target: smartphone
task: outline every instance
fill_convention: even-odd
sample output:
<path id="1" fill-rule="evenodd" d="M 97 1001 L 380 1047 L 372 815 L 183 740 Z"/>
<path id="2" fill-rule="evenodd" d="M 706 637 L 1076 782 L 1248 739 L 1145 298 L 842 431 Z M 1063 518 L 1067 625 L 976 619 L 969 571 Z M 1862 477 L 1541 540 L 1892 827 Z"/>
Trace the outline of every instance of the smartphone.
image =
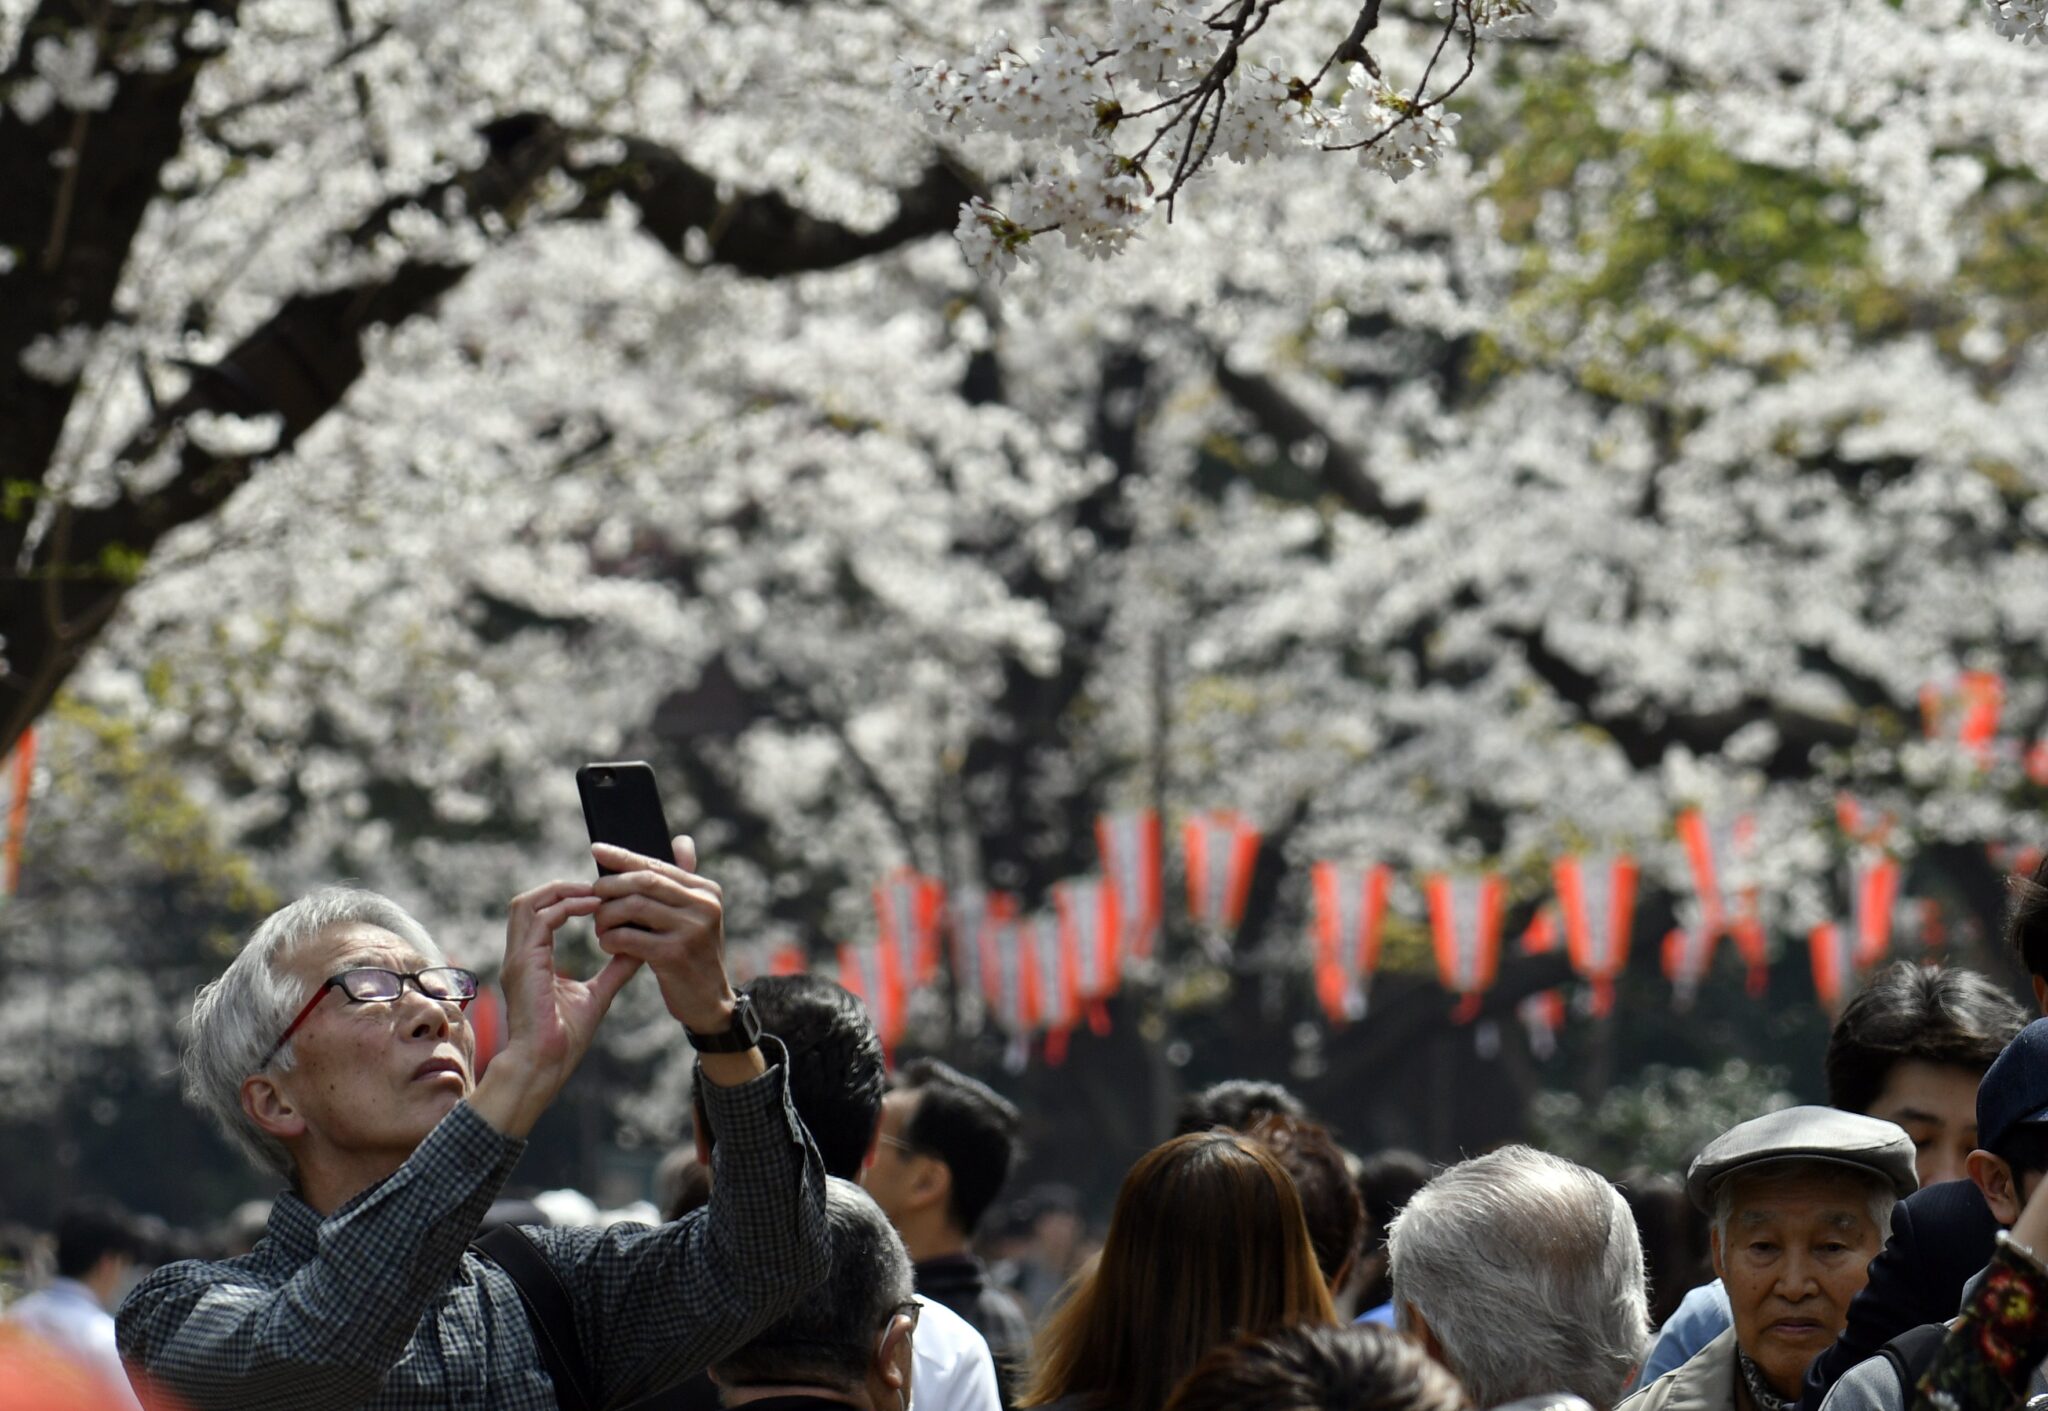
<path id="1" fill-rule="evenodd" d="M 673 846 L 651 766 L 642 761 L 585 764 L 577 773 L 577 783 L 589 837 L 593 843 L 609 843 L 658 860 L 673 861 Z M 600 875 L 610 875 L 618 870 L 600 866 Z"/>

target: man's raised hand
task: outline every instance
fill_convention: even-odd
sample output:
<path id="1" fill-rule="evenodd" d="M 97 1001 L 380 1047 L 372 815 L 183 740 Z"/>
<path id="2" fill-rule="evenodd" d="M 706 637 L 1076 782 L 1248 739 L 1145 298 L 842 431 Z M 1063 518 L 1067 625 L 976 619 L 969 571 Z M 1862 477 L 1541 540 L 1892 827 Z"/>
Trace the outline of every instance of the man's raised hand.
<path id="1" fill-rule="evenodd" d="M 689 837 L 675 838 L 673 862 L 645 857 L 611 844 L 594 844 L 593 855 L 612 875 L 599 877 L 592 890 L 600 902 L 593 916 L 600 948 L 617 960 L 623 958 L 645 963 L 657 976 L 668 1011 L 688 1028 L 701 1033 L 722 1032 L 730 1023 L 734 998 L 723 960 L 723 900 L 720 885 L 695 872 L 697 857 Z"/>
<path id="2" fill-rule="evenodd" d="M 506 999 L 507 1043 L 471 1096 L 471 1103 L 487 1121 L 506 1135 L 525 1136 L 581 1060 L 614 997 L 641 964 L 636 958 L 616 954 L 587 982 L 561 974 L 555 966 L 555 934 L 571 917 L 595 915 L 602 902 L 589 883 L 551 882 L 518 895 L 510 904 L 501 983 Z"/>

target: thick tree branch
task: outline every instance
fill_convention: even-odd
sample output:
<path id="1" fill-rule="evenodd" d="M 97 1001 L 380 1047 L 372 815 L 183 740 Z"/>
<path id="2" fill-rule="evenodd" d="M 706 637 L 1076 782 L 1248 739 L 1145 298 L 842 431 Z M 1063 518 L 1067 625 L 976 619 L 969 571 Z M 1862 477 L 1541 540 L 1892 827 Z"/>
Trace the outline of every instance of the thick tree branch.
<path id="1" fill-rule="evenodd" d="M 1311 414 L 1267 376 L 1236 371 L 1230 367 L 1227 358 L 1219 354 L 1213 357 L 1214 375 L 1220 388 L 1253 420 L 1284 447 L 1318 440 L 1325 448 L 1320 473 L 1328 488 L 1356 513 L 1397 530 L 1421 521 L 1426 510 L 1420 503 L 1391 501 L 1354 451 L 1342 439 L 1329 434 Z"/>
<path id="2" fill-rule="evenodd" d="M 43 590 L 0 597 L 0 630 L 11 671 L 0 679 L 0 751 L 43 711 L 129 589 L 141 564 L 166 532 L 214 513 L 260 468 L 288 450 L 344 398 L 364 370 L 362 336 L 427 311 L 469 272 L 466 265 L 416 260 L 369 284 L 291 298 L 217 363 L 196 370 L 189 390 L 137 433 L 117 458 L 128 465 L 175 454 L 178 470 L 162 488 L 91 509 L 65 507 L 38 543 L 27 576 Z M 690 228 L 705 229 L 711 260 L 763 277 L 843 265 L 951 227 L 950 209 L 966 191 L 959 177 L 940 166 L 903 194 L 898 216 L 878 231 L 856 231 L 808 216 L 775 193 L 720 197 L 715 183 L 673 153 L 647 142 L 628 141 L 626 158 L 610 165 L 576 164 L 573 171 L 591 189 L 578 214 L 588 216 L 614 195 L 647 203 L 647 227 L 679 254 Z M 574 136 L 541 114 L 517 114 L 487 125 L 488 157 L 477 169 L 442 185 L 385 203 L 351 233 L 362 244 L 387 230 L 392 216 L 406 206 L 438 210 L 452 188 L 459 188 L 471 219 L 493 214 L 515 220 L 542 176 L 566 165 Z M 59 389 L 31 382 L 17 404 L 7 402 L 8 379 L 22 381 L 12 359 L 0 368 L 0 434 L 0 477 L 41 486 L 76 384 Z M 181 437 L 189 418 L 200 412 L 279 417 L 282 432 L 274 448 L 261 457 L 220 459 Z M 0 523 L 0 573 L 21 559 L 30 516 Z M 22 312 L 0 300 L 0 355 Z M 103 305 L 108 307 L 131 228 L 110 260 Z M 42 447 L 30 458 L 19 454 L 31 442 Z"/>
<path id="3" fill-rule="evenodd" d="M 599 217 L 612 198 L 622 196 L 638 206 L 644 228 L 674 254 L 690 256 L 690 234 L 700 233 L 708 263 L 722 264 L 753 276 L 769 278 L 842 266 L 954 228 L 958 208 L 973 192 L 963 178 L 947 165 L 934 165 L 915 185 L 897 191 L 897 215 L 875 231 L 859 231 L 811 216 L 774 192 L 740 195 L 722 191 L 718 181 L 659 144 L 628 137 L 622 160 L 600 163 L 568 162 L 566 170 L 585 187 L 586 196 L 573 215 L 584 219 Z"/>
<path id="4" fill-rule="evenodd" d="M 76 376 L 53 384 L 23 369 L 22 354 L 38 340 L 75 328 L 95 332 L 106 324 L 133 239 L 160 187 L 160 173 L 183 141 L 182 114 L 206 56 L 187 47 L 184 37 L 194 26 L 179 24 L 173 66 L 163 73 L 119 72 L 111 103 L 102 110 L 75 111 L 55 103 L 33 123 L 22 120 L 18 102 L 0 105 L 0 245 L 13 252 L 14 268 L 0 277 L 0 483 L 41 487 L 78 388 Z M 36 82 L 36 55 L 41 45 L 90 35 L 102 56 L 123 51 L 154 18 L 152 6 L 95 4 L 80 0 L 42 0 L 26 24 L 23 41 L 0 76 L 0 95 Z M 12 564 L 26 540 L 27 516 L 0 520 L 0 565 Z M 240 0 L 195 0 L 189 9 L 233 21 Z"/>
<path id="5" fill-rule="evenodd" d="M 1697 754 L 1717 754 L 1737 731 L 1758 721 L 1768 721 L 1777 731 L 1778 744 L 1762 766 L 1773 778 L 1803 778 L 1812 775 L 1811 752 L 1818 747 L 1845 747 L 1856 741 L 1858 730 L 1853 714 L 1837 719 L 1797 712 L 1765 696 L 1751 696 L 1722 709 L 1693 713 L 1671 713 L 1650 705 L 1618 710 L 1603 704 L 1604 682 L 1574 665 L 1550 647 L 1541 628 L 1507 634 L 1521 646 L 1531 671 L 1586 721 L 1606 733 L 1636 769 L 1657 768 L 1670 748 L 1682 745 Z"/>

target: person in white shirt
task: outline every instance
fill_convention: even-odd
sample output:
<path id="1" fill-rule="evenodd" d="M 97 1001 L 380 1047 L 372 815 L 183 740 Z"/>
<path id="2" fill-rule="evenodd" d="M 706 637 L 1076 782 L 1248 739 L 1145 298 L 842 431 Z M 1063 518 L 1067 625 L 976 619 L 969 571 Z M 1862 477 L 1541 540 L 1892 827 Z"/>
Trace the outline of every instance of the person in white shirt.
<path id="1" fill-rule="evenodd" d="M 47 1287 L 26 1296 L 7 1308 L 7 1321 L 96 1377 L 106 1387 L 111 1405 L 140 1409 L 116 1347 L 115 1323 L 111 1310 L 125 1290 L 144 1247 L 129 1217 L 110 1205 L 80 1205 L 64 1211 L 57 1222 L 57 1276 Z"/>
<path id="2" fill-rule="evenodd" d="M 820 975 L 763 976 L 744 986 L 765 1031 L 777 1035 L 788 1051 L 789 1095 L 830 1176 L 855 1181 L 875 1159 L 881 1139 L 886 1068 L 878 1036 L 860 999 Z M 1002 1411 L 995 1365 L 987 1340 L 970 1323 L 942 1303 L 916 1296 L 920 1311 L 913 1346 L 914 1377 L 910 1411 Z M 678 1387 L 662 1411 L 708 1411 L 719 1404 L 708 1378 Z M 708 1166 L 716 1135 L 703 1104 L 697 1104 L 694 1128 L 698 1159 Z"/>

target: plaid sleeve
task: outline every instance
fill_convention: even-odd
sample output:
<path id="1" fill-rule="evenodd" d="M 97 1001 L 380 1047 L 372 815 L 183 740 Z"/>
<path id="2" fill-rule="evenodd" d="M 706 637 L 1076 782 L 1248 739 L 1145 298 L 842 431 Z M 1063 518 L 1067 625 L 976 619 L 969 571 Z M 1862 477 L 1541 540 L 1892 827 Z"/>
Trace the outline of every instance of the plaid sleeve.
<path id="1" fill-rule="evenodd" d="M 450 1283 L 485 1211 L 525 1144 L 499 1134 L 464 1102 L 451 1111 L 396 1173 L 319 1224 L 315 1256 L 279 1285 L 251 1273 L 193 1261 L 168 1266 L 141 1283 L 120 1308 L 117 1329 L 121 1354 L 191 1411 L 342 1408 L 357 1406 L 374 1392 L 404 1351 L 421 1319 Z"/>
<path id="2" fill-rule="evenodd" d="M 533 1230 L 555 1261 L 575 1300 L 579 1331 L 605 1399 L 673 1384 L 746 1342 L 823 1279 L 827 1271 L 823 1165 L 788 1096 L 786 1055 L 777 1040 L 764 1035 L 761 1046 L 771 1066 L 763 1076 L 734 1088 L 698 1082 L 715 1138 L 711 1203 L 679 1220 L 659 1226 L 619 1225 L 605 1231 Z"/>

